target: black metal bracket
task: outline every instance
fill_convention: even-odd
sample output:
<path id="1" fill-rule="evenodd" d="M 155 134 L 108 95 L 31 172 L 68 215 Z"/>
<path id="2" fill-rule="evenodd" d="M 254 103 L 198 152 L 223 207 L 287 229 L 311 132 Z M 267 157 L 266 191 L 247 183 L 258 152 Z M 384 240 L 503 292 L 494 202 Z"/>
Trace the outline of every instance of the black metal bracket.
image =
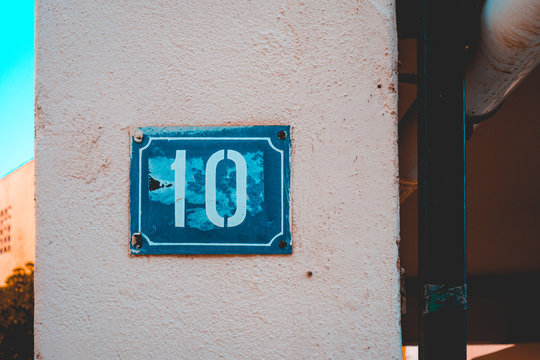
<path id="1" fill-rule="evenodd" d="M 422 36 L 418 36 L 418 137 L 419 201 L 418 205 L 419 217 L 419 306 L 418 310 L 419 350 L 420 360 L 466 360 L 466 320 L 465 203 L 465 133 L 466 129 L 464 95 L 464 83 L 467 39 L 465 21 L 466 4 L 464 0 L 440 2 L 424 0 L 422 10 Z"/>

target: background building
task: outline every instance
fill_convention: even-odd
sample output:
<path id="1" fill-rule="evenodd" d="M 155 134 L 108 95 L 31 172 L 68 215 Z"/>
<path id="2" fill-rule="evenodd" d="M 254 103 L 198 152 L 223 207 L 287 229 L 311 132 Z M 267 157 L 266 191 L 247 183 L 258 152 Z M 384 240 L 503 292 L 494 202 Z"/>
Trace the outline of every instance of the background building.
<path id="1" fill-rule="evenodd" d="M 26 262 L 34 262 L 35 254 L 35 232 L 34 209 L 34 160 L 31 160 L 7 175 L 0 180 L 0 282 L 3 284 L 6 278 L 11 274 L 13 269 L 17 267 L 23 267 Z"/>

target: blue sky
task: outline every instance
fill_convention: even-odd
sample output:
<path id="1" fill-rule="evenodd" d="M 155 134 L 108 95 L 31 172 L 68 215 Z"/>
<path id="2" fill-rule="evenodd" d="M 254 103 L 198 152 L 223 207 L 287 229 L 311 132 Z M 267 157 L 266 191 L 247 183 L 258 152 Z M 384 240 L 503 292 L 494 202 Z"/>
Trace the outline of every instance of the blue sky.
<path id="1" fill-rule="evenodd" d="M 16 1 L 0 1 L 0 178 L 34 156 L 34 0 L 18 0 Z"/>

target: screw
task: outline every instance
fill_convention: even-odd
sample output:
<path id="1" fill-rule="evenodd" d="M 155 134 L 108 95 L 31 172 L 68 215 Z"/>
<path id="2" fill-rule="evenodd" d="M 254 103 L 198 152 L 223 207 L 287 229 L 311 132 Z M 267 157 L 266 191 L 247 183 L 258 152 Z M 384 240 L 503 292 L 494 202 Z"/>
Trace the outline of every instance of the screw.
<path id="1" fill-rule="evenodd" d="M 282 249 L 286 248 L 287 244 L 286 241 L 283 240 L 279 242 L 278 245 L 281 249 Z"/>
<path id="2" fill-rule="evenodd" d="M 140 143 L 143 141 L 144 135 L 140 129 L 139 128 L 133 137 L 133 138 L 135 142 Z"/>
<path id="3" fill-rule="evenodd" d="M 281 140 L 285 139 L 287 137 L 287 133 L 284 131 L 279 131 L 278 134 L 278 138 Z"/>
<path id="4" fill-rule="evenodd" d="M 140 249 L 142 246 L 142 238 L 141 233 L 134 233 L 132 236 L 132 240 L 131 242 L 132 246 L 136 249 Z"/>
<path id="5" fill-rule="evenodd" d="M 313 272 L 312 271 L 308 271 L 307 274 L 308 278 L 309 277 L 313 276 Z"/>

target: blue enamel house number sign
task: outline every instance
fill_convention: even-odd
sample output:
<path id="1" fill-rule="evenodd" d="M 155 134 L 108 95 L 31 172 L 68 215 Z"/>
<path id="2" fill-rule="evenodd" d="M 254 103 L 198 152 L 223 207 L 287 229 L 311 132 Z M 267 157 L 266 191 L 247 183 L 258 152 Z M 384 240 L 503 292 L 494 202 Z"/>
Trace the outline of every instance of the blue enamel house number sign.
<path id="1" fill-rule="evenodd" d="M 289 215 L 290 151 L 290 126 L 254 126 L 250 127 L 152 127 L 140 128 L 131 140 L 130 199 L 131 230 L 130 249 L 131 254 L 292 254 Z"/>

